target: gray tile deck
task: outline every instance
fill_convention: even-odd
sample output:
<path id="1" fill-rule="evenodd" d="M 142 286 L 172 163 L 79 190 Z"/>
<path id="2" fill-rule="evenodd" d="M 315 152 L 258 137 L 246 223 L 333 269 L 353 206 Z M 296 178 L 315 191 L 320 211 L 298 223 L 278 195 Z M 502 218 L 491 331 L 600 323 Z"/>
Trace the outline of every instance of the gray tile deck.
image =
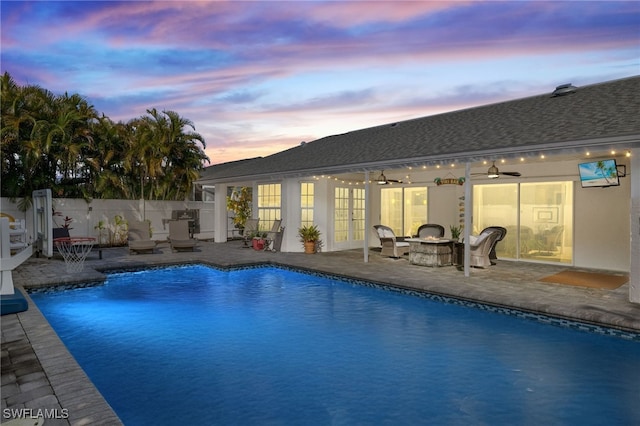
<path id="1" fill-rule="evenodd" d="M 602 290 L 538 282 L 541 278 L 569 268 L 564 266 L 503 261 L 488 269 L 472 269 L 470 277 L 464 277 L 463 272 L 455 267 L 429 268 L 412 265 L 405 259 L 384 258 L 372 250 L 368 263 L 364 263 L 362 250 L 316 254 L 259 252 L 241 247 L 241 241 L 222 244 L 201 241 L 195 252 L 172 253 L 167 244 L 161 244 L 155 254 L 130 255 L 125 248 L 104 249 L 102 261 L 95 252 L 87 259 L 84 272 L 67 274 L 63 260 L 56 257 L 49 259 L 33 257 L 14 272 L 15 286 L 26 288 L 77 282 L 103 281 L 106 276 L 102 271 L 113 268 L 132 268 L 172 264 L 204 262 L 223 267 L 265 262 L 318 271 L 495 305 L 509 307 L 618 329 L 640 334 L 640 305 L 628 302 L 628 283 L 615 290 Z M 2 409 L 47 409 L 61 417 L 68 413 L 68 418 L 47 419 L 45 425 L 107 425 L 120 424 L 117 416 L 95 388 L 28 296 L 29 311 L 1 317 L 2 341 Z M 10 420 L 3 415 L 1 421 Z"/>

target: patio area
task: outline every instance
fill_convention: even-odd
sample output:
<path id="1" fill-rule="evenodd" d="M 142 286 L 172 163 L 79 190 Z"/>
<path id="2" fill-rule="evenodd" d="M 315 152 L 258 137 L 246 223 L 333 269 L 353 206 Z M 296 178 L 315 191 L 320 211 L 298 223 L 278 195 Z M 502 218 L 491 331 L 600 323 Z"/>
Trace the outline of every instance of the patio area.
<path id="1" fill-rule="evenodd" d="M 453 266 L 434 268 L 411 265 L 406 258 L 394 259 L 382 256 L 372 249 L 368 263 L 364 263 L 362 250 L 356 250 L 315 254 L 258 252 L 242 246 L 241 241 L 218 244 L 201 241 L 194 252 L 173 253 L 167 243 L 159 244 L 155 254 L 130 255 L 127 248 L 103 249 L 103 258 L 99 259 L 96 250 L 88 256 L 83 273 L 67 274 L 62 258 L 45 259 L 33 257 L 14 271 L 14 281 L 17 287 L 39 287 L 70 283 L 99 282 L 105 279 L 104 271 L 108 269 L 123 269 L 189 263 L 202 263 L 225 267 L 262 263 L 269 263 L 322 272 L 477 302 L 499 307 L 509 307 L 524 311 L 616 329 L 629 334 L 640 333 L 640 305 L 628 302 L 628 283 L 614 290 L 605 290 L 541 282 L 537 280 L 570 268 L 563 266 L 498 260 L 496 265 L 486 269 L 472 269 L 470 277 L 465 277 L 463 271 Z M 35 305 L 29 300 L 29 310 L 22 313 L 2 316 L 2 408 L 22 410 L 22 414 L 47 409 L 59 417 L 46 419 L 46 425 L 118 424 L 118 418 L 76 363 Z M 2 422 L 10 420 L 3 415 Z"/>

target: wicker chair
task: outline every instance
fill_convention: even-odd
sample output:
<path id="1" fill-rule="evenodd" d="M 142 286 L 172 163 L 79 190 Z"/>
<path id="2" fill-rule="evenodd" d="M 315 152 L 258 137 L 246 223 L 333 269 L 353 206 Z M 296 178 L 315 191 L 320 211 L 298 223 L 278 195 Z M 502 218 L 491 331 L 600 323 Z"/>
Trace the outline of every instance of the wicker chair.
<path id="1" fill-rule="evenodd" d="M 496 249 L 497 243 L 502 240 L 503 240 L 507 233 L 507 229 L 503 227 L 495 226 L 491 226 L 484 229 L 483 230 L 480 235 L 492 230 L 495 230 L 501 233 L 495 241 L 490 251 L 489 256 L 492 266 L 496 263 L 492 261 L 497 260 Z"/>
<path id="2" fill-rule="evenodd" d="M 471 236 L 470 243 L 470 266 L 484 268 L 492 265 L 489 254 L 497 239 L 501 235 L 499 230 L 490 230 L 485 233 L 483 233 L 477 237 Z"/>
<path id="3" fill-rule="evenodd" d="M 382 248 L 381 255 L 398 258 L 409 253 L 410 244 L 408 242 L 398 241 L 392 229 L 383 225 L 375 225 L 374 228 L 376 231 L 380 240 Z"/>
<path id="4" fill-rule="evenodd" d="M 418 238 L 435 237 L 440 238 L 444 237 L 445 230 L 443 226 L 438 224 L 423 224 L 418 228 L 417 235 Z"/>

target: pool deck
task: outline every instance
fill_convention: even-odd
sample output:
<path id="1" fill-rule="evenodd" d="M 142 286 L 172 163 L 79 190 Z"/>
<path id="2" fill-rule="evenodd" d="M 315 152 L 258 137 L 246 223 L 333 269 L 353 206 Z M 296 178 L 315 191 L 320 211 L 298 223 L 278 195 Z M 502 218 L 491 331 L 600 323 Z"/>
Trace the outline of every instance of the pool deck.
<path id="1" fill-rule="evenodd" d="M 314 254 L 258 252 L 242 246 L 242 242 L 235 241 L 223 244 L 201 241 L 194 252 L 173 253 L 166 243 L 160 244 L 154 254 L 130 254 L 126 248 L 103 249 L 103 259 L 99 260 L 96 252 L 91 253 L 82 272 L 74 274 L 67 273 L 62 259 L 58 257 L 50 259 L 33 257 L 14 271 L 14 283 L 18 288 L 43 287 L 68 283 L 100 282 L 105 279 L 104 270 L 137 268 L 188 263 L 206 263 L 221 267 L 268 263 L 306 269 L 436 294 L 584 322 L 633 333 L 640 333 L 640 305 L 628 301 L 628 283 L 612 291 L 540 282 L 539 279 L 570 268 L 563 266 L 498 260 L 495 266 L 485 269 L 471 269 L 471 277 L 465 277 L 461 270 L 453 266 L 434 268 L 412 265 L 405 259 L 385 258 L 372 249 L 366 264 L 362 250 Z M 45 425 L 112 425 L 121 424 L 117 416 L 75 361 L 28 295 L 29 309 L 23 313 L 0 316 L 2 335 L 2 376 L 1 403 L 3 414 L 0 422 L 8 422 L 11 416 L 5 416 L 5 408 L 21 410 L 22 415 L 36 415 L 39 409 L 49 411 Z"/>

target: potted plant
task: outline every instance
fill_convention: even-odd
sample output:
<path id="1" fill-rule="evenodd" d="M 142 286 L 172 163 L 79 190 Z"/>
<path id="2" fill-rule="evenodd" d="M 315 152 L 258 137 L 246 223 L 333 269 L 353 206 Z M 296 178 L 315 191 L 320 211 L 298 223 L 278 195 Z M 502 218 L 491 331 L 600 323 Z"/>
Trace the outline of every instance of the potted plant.
<path id="1" fill-rule="evenodd" d="M 298 235 L 304 247 L 305 253 L 310 254 L 317 252 L 317 245 L 319 242 L 321 233 L 316 225 L 306 225 L 298 229 Z"/>
<path id="2" fill-rule="evenodd" d="M 267 235 L 267 233 L 265 232 L 261 232 L 257 231 L 257 232 L 252 233 L 251 238 L 252 236 L 252 246 L 254 250 L 263 250 L 265 245 L 265 239 Z"/>
<path id="3" fill-rule="evenodd" d="M 462 231 L 463 226 L 457 226 L 451 225 L 450 228 L 451 235 L 453 240 L 458 242 Z"/>
<path id="4" fill-rule="evenodd" d="M 234 190 L 231 195 L 227 197 L 227 209 L 234 213 L 232 220 L 235 227 L 240 231 L 240 235 L 243 235 L 246 220 L 251 217 L 252 209 L 252 187 L 243 187 L 239 190 Z"/>

